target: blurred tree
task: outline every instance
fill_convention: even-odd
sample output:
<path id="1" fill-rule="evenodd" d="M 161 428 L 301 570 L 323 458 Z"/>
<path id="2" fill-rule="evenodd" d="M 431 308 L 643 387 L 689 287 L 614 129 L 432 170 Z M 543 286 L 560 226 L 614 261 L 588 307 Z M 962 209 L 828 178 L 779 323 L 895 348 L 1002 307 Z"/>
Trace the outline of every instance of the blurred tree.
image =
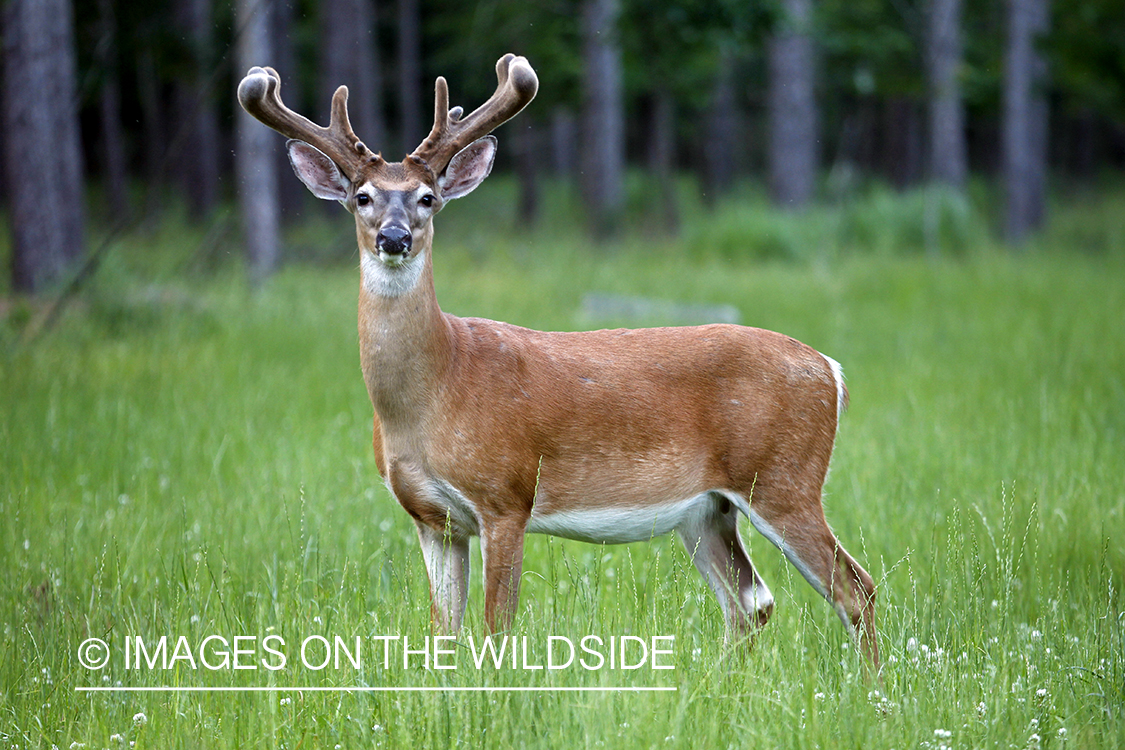
<path id="1" fill-rule="evenodd" d="M 323 0 L 317 5 L 320 16 L 320 87 L 317 104 L 324 124 L 329 121 L 331 98 L 338 86 L 346 84 L 349 88 L 348 108 L 350 120 L 358 136 L 377 151 L 386 146 L 386 128 L 383 116 L 382 77 L 376 45 L 376 28 L 375 9 L 371 0 Z"/>
<path id="2" fill-rule="evenodd" d="M 1046 96 L 1047 60 L 1037 46 L 1049 27 L 1049 0 L 1008 0 L 1008 27 L 1003 104 L 1003 128 L 1004 180 L 1006 199 L 1005 238 L 1012 244 L 1019 246 L 1031 231 L 1040 226 L 1044 220 L 1047 173 L 1048 104 Z"/>
<path id="3" fill-rule="evenodd" d="M 3 8 L 4 81 L 3 110 L 5 183 L 11 211 L 13 289 L 38 294 L 60 280 L 84 251 L 83 157 L 77 113 L 76 69 L 72 10 L 69 0 L 7 0 Z"/>
<path id="4" fill-rule="evenodd" d="M 815 54 L 811 30 L 812 16 L 812 0 L 781 0 L 782 11 L 768 45 L 768 128 L 769 132 L 768 161 L 770 191 L 774 203 L 787 210 L 804 208 L 813 195 L 819 158 L 818 113 L 815 95 Z"/>
<path id="5" fill-rule="evenodd" d="M 423 115 L 422 48 L 422 20 L 419 0 L 397 0 L 397 46 L 400 131 L 403 155 L 412 153 L 429 132 L 429 124 Z"/>
<path id="6" fill-rule="evenodd" d="M 968 170 L 963 104 L 960 91 L 959 70 L 962 64 L 961 25 L 961 0 L 930 0 L 927 16 L 928 23 L 927 44 L 927 70 L 929 82 L 929 172 L 932 179 L 960 188 L 964 186 Z"/>
<path id="7" fill-rule="evenodd" d="M 274 151 L 280 144 L 274 133 L 239 108 L 236 112 L 237 147 L 235 164 L 238 182 L 238 194 L 249 273 L 252 284 L 260 284 L 275 271 L 279 261 L 279 216 L 277 190 L 277 162 Z M 272 4 L 270 0 L 237 0 L 236 17 L 238 56 L 237 70 L 242 74 L 256 65 L 260 65 L 271 59 L 271 18 Z"/>
<path id="8" fill-rule="evenodd" d="M 184 58 L 179 69 L 173 93 L 177 127 L 175 138 L 179 176 L 192 217 L 200 218 L 211 212 L 217 203 L 220 174 L 219 121 L 210 83 L 214 61 L 212 36 L 213 32 L 212 0 L 178 0 L 174 12 L 176 27 L 184 41 Z"/>
<path id="9" fill-rule="evenodd" d="M 834 124 L 835 132 L 826 129 L 822 136 L 830 148 L 835 146 L 834 168 L 837 178 L 853 173 L 853 168 L 883 174 L 900 190 L 915 183 L 922 175 L 924 146 L 922 106 L 925 84 L 922 50 L 925 24 L 921 6 L 906 0 L 821 0 L 817 8 L 818 22 L 816 32 L 824 55 L 821 105 L 825 112 L 824 122 Z M 848 179 L 833 181 L 837 189 L 849 184 Z"/>
<path id="10" fill-rule="evenodd" d="M 591 229 L 598 235 L 612 233 L 618 226 L 624 203 L 624 188 L 625 144 L 621 54 L 618 39 L 618 22 L 619 8 L 617 0 L 584 0 L 581 10 L 583 69 L 583 84 L 581 114 L 580 177 L 583 196 Z"/>
<path id="11" fill-rule="evenodd" d="M 110 209 L 119 220 L 126 221 L 132 215 L 128 194 L 125 134 L 121 117 L 121 93 L 120 74 L 117 56 L 117 25 L 112 0 L 98 0 L 98 14 L 97 33 L 99 38 L 95 45 L 96 64 L 100 69 L 102 79 L 99 94 L 99 118 L 103 166 L 105 172 L 106 188 Z"/>
<path id="12" fill-rule="evenodd" d="M 427 39 L 432 39 L 431 66 L 435 72 L 446 74 L 451 88 L 451 101 L 470 111 L 490 96 L 495 88 L 494 64 L 502 53 L 510 52 L 527 57 L 541 81 L 535 102 L 517 118 L 499 131 L 501 164 L 512 154 L 519 187 L 517 221 L 524 226 L 535 222 L 539 212 L 539 178 L 544 169 L 569 180 L 577 171 L 577 139 L 574 113 L 582 66 L 577 0 L 558 0 L 548 3 L 528 3 L 523 0 L 485 0 L 459 11 L 427 17 Z M 493 44 L 480 44 L 480 38 L 489 38 Z"/>
<path id="13" fill-rule="evenodd" d="M 1108 163 L 1120 162 L 1125 146 L 1125 4 L 1117 0 L 1056 0 L 1051 30 L 1044 49 L 1049 54 L 1053 87 L 1058 93 L 1057 104 L 1061 117 L 1055 121 L 1061 127 L 1057 138 L 1052 137 L 1052 143 L 1057 142 L 1067 165 L 1081 178 L 1091 178 Z"/>
<path id="14" fill-rule="evenodd" d="M 735 158 L 740 130 L 736 105 L 735 67 L 736 55 L 729 45 L 723 47 L 720 53 L 718 66 L 710 89 L 710 100 L 706 111 L 703 141 L 704 168 L 703 179 L 703 197 L 710 205 L 733 184 L 735 177 Z"/>
<path id="15" fill-rule="evenodd" d="M 699 113 L 705 110 L 719 69 L 720 49 L 732 47 L 732 14 L 726 2 L 718 3 L 701 0 L 682 0 L 673 4 L 657 0 L 626 0 L 620 26 L 626 73 L 626 90 L 642 97 L 640 134 L 649 173 L 650 213 L 655 216 L 647 224 L 672 232 L 678 228 L 679 214 L 675 176 L 679 149 L 680 123 L 686 113 Z M 696 130 L 696 138 L 704 135 Z"/>
<path id="16" fill-rule="evenodd" d="M 138 83 L 138 91 L 141 114 L 141 135 L 144 164 L 145 201 L 144 214 L 147 222 L 156 222 L 163 205 L 162 196 L 165 179 L 165 158 L 169 141 L 165 125 L 166 118 L 158 60 L 158 53 L 165 49 L 163 37 L 165 30 L 163 19 L 148 17 L 139 35 L 135 70 Z"/>
<path id="17" fill-rule="evenodd" d="M 285 86 L 287 105 L 299 112 L 316 112 L 318 108 L 306 106 L 306 100 L 302 92 L 300 71 L 303 65 L 299 64 L 294 36 L 298 26 L 296 0 L 273 0 L 273 65 L 278 71 Z M 276 149 L 278 181 L 278 200 L 282 223 L 292 222 L 298 219 L 309 198 L 309 192 L 299 180 L 292 177 L 292 170 L 286 149 Z M 334 207 L 318 201 L 325 210 Z"/>

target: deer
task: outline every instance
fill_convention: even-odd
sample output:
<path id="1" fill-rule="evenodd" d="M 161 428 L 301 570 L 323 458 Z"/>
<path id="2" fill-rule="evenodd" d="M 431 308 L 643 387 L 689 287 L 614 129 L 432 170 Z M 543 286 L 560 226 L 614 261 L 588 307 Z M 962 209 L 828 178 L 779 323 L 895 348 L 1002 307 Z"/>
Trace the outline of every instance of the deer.
<path id="1" fill-rule="evenodd" d="M 334 92 L 328 127 L 319 126 L 281 103 L 279 74 L 272 68 L 252 67 L 238 87 L 238 100 L 248 113 L 287 138 L 288 157 L 297 176 L 317 198 L 338 201 L 354 216 L 359 253 L 358 333 L 362 372 L 374 412 L 373 447 L 377 470 L 392 495 L 414 521 L 429 582 L 432 626 L 444 633 L 459 633 L 466 612 L 470 577 L 470 537 L 480 537 L 486 626 L 495 633 L 509 630 L 517 613 L 526 534 L 541 533 L 600 545 L 644 541 L 675 532 L 719 604 L 728 637 L 751 639 L 772 616 L 775 598 L 754 567 L 737 528 L 743 515 L 832 606 L 872 666 L 879 667 L 872 578 L 838 542 L 823 513 L 822 490 L 848 393 L 839 363 L 786 335 L 732 324 L 546 333 L 486 319 L 457 317 L 440 310 L 433 279 L 433 220 L 445 203 L 469 194 L 489 175 L 498 149 L 494 131 L 529 104 L 538 91 L 538 77 L 527 59 L 507 53 L 496 63 L 497 90 L 471 114 L 450 105 L 446 79 L 436 78 L 434 123 L 428 137 L 400 162 L 388 161 L 357 138 L 348 121 L 346 85 Z"/>

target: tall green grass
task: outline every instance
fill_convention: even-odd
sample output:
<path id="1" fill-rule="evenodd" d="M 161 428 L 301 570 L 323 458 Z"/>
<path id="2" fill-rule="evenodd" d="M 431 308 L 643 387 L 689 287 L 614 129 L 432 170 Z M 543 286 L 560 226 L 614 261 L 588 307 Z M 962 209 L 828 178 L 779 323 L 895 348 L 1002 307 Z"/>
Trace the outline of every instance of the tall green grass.
<path id="1" fill-rule="evenodd" d="M 882 682 L 872 682 L 831 610 L 764 539 L 744 527 L 755 563 L 779 600 L 775 616 L 751 649 L 723 643 L 721 613 L 676 540 L 607 548 L 531 536 L 515 633 L 541 645 L 549 635 L 675 635 L 673 671 L 476 670 L 462 647 L 454 672 L 383 666 L 369 641 L 362 668 L 222 671 L 126 669 L 119 653 L 102 672 L 81 667 L 77 647 L 92 635 L 120 646 L 123 636 L 285 636 L 290 659 L 305 636 L 430 635 L 428 593 L 412 524 L 379 482 L 371 456 L 369 403 L 359 374 L 355 322 L 357 271 L 345 243 L 337 265 L 292 264 L 254 293 L 223 258 L 234 242 L 220 230 L 170 220 L 149 235 L 127 235 L 56 327 L 31 344 L 19 344 L 23 317 L 5 319 L 0 365 L 0 740 L 10 747 L 336 747 L 1111 747 L 1125 742 L 1125 471 L 1125 264 L 1115 210 L 1121 195 L 1061 205 L 1044 237 L 1018 257 L 997 247 L 976 203 L 944 210 L 937 248 L 925 246 L 926 206 L 876 193 L 852 205 L 817 209 L 813 219 L 774 215 L 755 199 L 722 203 L 714 214 L 688 207 L 680 240 L 633 232 L 599 245 L 568 229 L 566 195 L 536 231 L 514 231 L 501 201 L 475 194 L 439 216 L 435 254 L 438 294 L 446 310 L 544 328 L 575 328 L 586 291 L 735 305 L 746 323 L 789 333 L 843 362 L 851 393 L 824 501 L 839 538 L 877 579 Z M 76 693 L 75 687 L 127 686 L 671 686 L 672 693 Z M 474 546 L 474 584 L 463 642 L 483 635 L 478 551 Z M 290 235 L 298 250 L 319 235 L 347 238 L 347 223 L 319 222 Z M 790 235 L 794 252 L 754 251 L 755 226 Z"/>

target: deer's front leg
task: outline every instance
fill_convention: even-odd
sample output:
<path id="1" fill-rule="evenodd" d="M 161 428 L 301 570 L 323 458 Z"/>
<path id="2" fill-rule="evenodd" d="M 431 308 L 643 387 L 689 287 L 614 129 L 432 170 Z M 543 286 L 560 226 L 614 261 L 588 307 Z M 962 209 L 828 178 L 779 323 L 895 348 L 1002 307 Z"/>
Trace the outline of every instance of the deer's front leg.
<path id="1" fill-rule="evenodd" d="M 467 603 L 470 568 L 468 538 L 456 538 L 449 534 L 432 528 L 420 521 L 416 521 L 419 539 L 430 583 L 432 621 L 443 634 L 453 634 L 460 630 Z"/>
<path id="2" fill-rule="evenodd" d="M 510 629 L 517 611 L 525 534 L 528 518 L 518 516 L 496 519 L 485 523 L 481 531 L 481 544 L 484 572 L 485 618 L 488 627 L 494 632 Z"/>

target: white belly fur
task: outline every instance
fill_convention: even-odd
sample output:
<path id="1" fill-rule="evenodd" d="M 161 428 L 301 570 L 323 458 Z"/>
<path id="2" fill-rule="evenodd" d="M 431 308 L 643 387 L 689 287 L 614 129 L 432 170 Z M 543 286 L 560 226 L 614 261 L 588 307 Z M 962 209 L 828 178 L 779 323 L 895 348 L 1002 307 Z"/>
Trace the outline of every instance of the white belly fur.
<path id="1" fill-rule="evenodd" d="M 677 502 L 639 507 L 604 507 L 554 511 L 549 513 L 534 511 L 527 527 L 527 533 L 540 533 L 593 543 L 608 543 L 612 544 L 644 541 L 667 534 L 701 514 L 709 512 L 713 505 L 712 493 L 707 492 Z"/>
<path id="2" fill-rule="evenodd" d="M 667 534 L 712 512 L 715 494 L 726 497 L 745 515 L 750 515 L 748 503 L 739 495 L 718 489 L 709 491 L 678 501 L 640 506 L 608 506 L 544 512 L 534 508 L 525 533 L 538 533 L 598 544 L 614 544 L 645 541 Z M 451 525 L 465 533 L 479 536 L 481 532 L 480 516 L 474 504 L 459 491 L 445 480 L 431 477 L 428 488 L 429 499 L 444 506 L 448 511 Z"/>

